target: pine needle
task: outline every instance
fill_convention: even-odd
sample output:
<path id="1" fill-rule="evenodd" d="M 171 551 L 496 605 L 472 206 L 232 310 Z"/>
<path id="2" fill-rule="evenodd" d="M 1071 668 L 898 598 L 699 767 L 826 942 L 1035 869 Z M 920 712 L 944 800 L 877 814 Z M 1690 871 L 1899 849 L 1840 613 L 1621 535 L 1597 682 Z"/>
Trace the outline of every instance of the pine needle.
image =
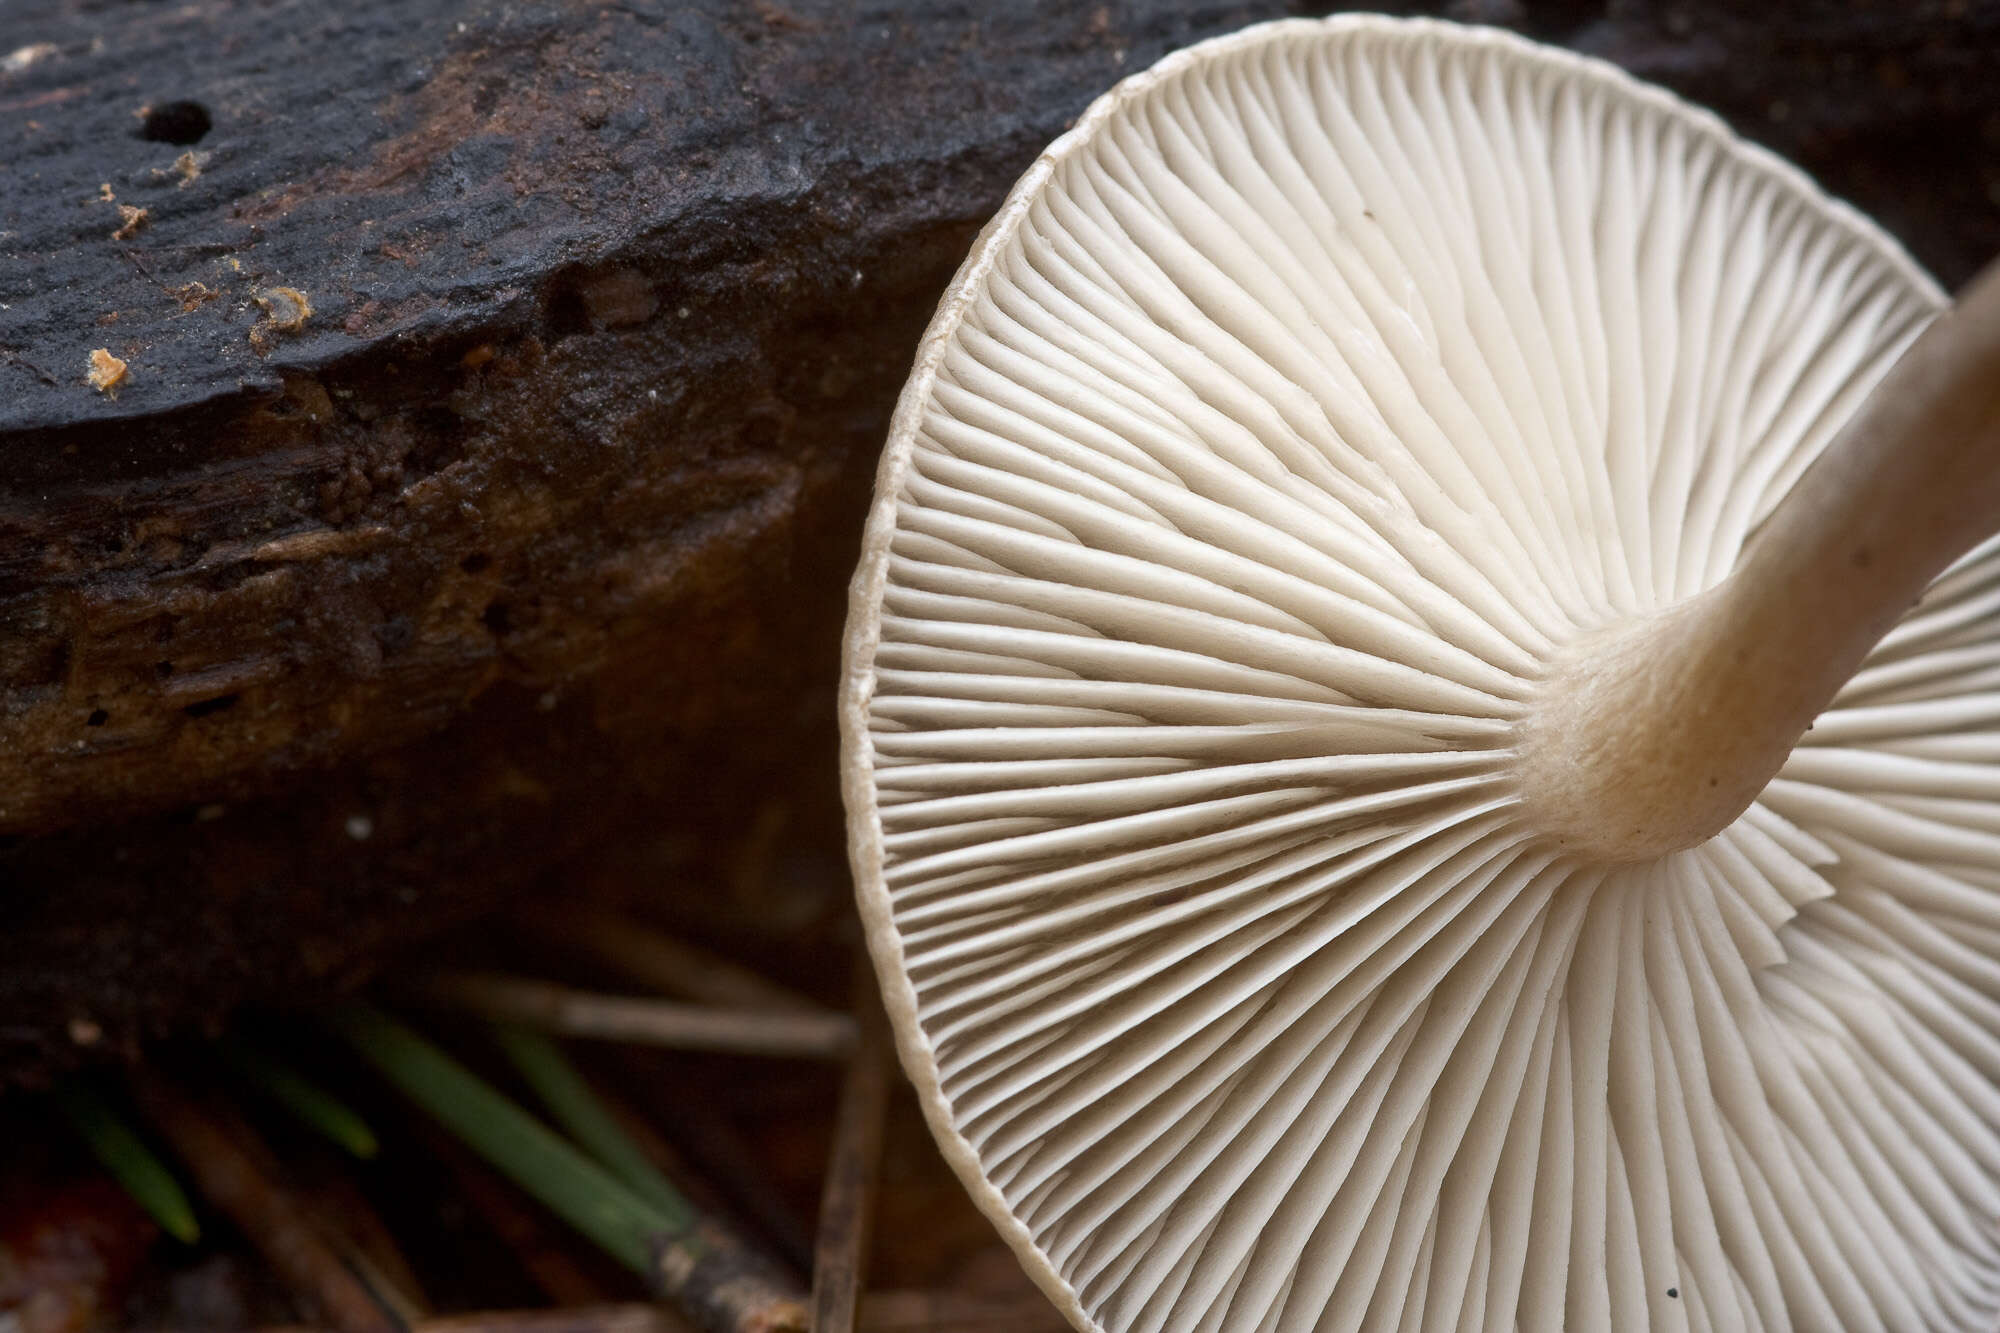
<path id="1" fill-rule="evenodd" d="M 380 1145 L 372 1129 L 360 1115 L 280 1059 L 236 1037 L 225 1037 L 214 1044 L 216 1054 L 234 1073 L 261 1090 L 311 1128 L 358 1158 L 370 1159 L 376 1156 Z"/>
<path id="2" fill-rule="evenodd" d="M 652 1238 L 676 1230 L 669 1220 L 578 1150 L 437 1047 L 401 1023 L 366 1005 L 351 1005 L 335 1011 L 327 1017 L 334 1031 L 398 1088 L 510 1179 L 627 1267 L 648 1274 Z"/>
<path id="3" fill-rule="evenodd" d="M 663 1213 L 676 1231 L 691 1230 L 697 1220 L 697 1212 L 624 1131 L 556 1043 L 546 1036 L 516 1025 L 494 1025 L 494 1036 L 511 1062 L 569 1136 L 630 1189 Z"/>
<path id="4" fill-rule="evenodd" d="M 329 1015 L 331 1027 L 386 1077 L 480 1155 L 623 1264 L 646 1275 L 656 1293 L 675 1302 L 697 1326 L 712 1333 L 805 1333 L 809 1323 L 804 1294 L 773 1264 L 720 1221 L 702 1217 L 669 1186 L 675 1209 L 658 1207 L 422 1037 L 395 1020 L 365 1005 L 352 1005 Z M 530 1066 L 523 1071 L 578 1134 L 617 1158 L 637 1151 L 619 1130 L 612 1130 L 623 1149 L 593 1120 L 610 1115 L 555 1048 L 536 1050 L 532 1041 L 513 1044 Z"/>
<path id="5" fill-rule="evenodd" d="M 200 1237 L 200 1228 L 189 1198 L 169 1168 L 149 1149 L 126 1120 L 85 1083 L 73 1077 L 56 1086 L 50 1095 L 62 1114 L 98 1162 L 167 1233 L 184 1244 L 194 1244 Z"/>

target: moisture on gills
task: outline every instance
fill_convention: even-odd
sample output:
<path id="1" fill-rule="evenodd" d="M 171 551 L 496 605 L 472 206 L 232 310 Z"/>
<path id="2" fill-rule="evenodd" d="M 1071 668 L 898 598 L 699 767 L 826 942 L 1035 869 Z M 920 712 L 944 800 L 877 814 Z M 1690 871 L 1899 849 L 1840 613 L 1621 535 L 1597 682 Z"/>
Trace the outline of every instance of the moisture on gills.
<path id="1" fill-rule="evenodd" d="M 1578 641 L 1547 675 L 1517 738 L 1524 811 L 1535 830 L 1568 854 L 1607 864 L 1642 860 L 1700 844 L 1734 822 L 1784 764 L 1796 743 L 1873 647 L 1947 566 L 2000 528 L 2000 263 L 1988 267 L 1883 377 L 1854 418 L 1759 527 L 1733 574 L 1713 588 L 1648 619 L 1610 627 Z"/>

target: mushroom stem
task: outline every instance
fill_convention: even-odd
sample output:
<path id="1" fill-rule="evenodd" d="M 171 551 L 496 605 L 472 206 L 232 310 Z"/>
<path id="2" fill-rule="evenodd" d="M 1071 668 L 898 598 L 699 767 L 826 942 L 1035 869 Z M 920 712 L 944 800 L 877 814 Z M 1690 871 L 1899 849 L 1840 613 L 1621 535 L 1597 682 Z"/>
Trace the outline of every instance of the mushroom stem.
<path id="1" fill-rule="evenodd" d="M 1732 574 L 1714 588 L 1647 620 L 1615 627 L 1580 641 L 1549 675 L 1519 737 L 1523 799 L 1532 827 L 1572 854 L 1608 864 L 1644 859 L 1699 844 L 1729 825 L 1777 773 L 1798 741 L 1879 640 L 1953 561 L 2000 528 L 2000 263 L 1976 277 L 1955 305 L 1932 323 L 1876 387 L 1855 417 L 1759 526 Z"/>

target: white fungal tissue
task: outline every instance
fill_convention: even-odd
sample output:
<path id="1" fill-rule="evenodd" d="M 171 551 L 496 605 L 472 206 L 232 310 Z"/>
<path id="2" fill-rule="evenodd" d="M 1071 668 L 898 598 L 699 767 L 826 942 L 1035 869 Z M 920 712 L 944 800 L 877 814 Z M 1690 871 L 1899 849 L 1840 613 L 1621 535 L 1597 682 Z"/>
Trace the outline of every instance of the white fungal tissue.
<path id="1" fill-rule="evenodd" d="M 1036 1277 L 1079 1328 L 1097 1330 L 1991 1330 L 2000 1318 L 2000 554 L 1989 546 L 1958 564 L 1882 644 L 1749 812 L 1707 844 L 1645 864 L 1581 865 L 1544 848 L 1518 817 L 1511 736 L 1554 653 L 1581 633 L 1667 606 L 1721 580 L 1758 524 L 1943 300 L 1881 232 L 1712 118 L 1598 63 L 1449 24 L 1349 18 L 1273 25 L 1179 54 L 1104 98 L 1024 179 L 952 286 L 897 414 L 856 585 L 843 713 L 856 876 L 904 1056 L 946 1152 Z"/>

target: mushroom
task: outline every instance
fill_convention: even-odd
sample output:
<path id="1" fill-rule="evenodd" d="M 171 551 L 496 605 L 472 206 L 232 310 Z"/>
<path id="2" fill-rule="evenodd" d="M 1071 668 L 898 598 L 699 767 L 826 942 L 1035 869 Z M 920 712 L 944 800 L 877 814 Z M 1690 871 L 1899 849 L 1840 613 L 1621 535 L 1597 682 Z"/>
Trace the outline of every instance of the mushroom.
<path id="1" fill-rule="evenodd" d="M 1943 295 L 1879 230 L 1716 120 L 1607 66 L 1487 30 L 1351 16 L 1267 25 L 1178 54 L 1111 91 L 1027 173 L 950 286 L 895 416 L 853 591 L 842 705 L 845 792 L 859 899 L 903 1058 L 946 1155 L 1044 1290 L 1082 1330 L 1992 1329 L 2000 1315 L 2000 553 L 2000 467 L 1972 445 L 1997 434 L 2000 284 L 1940 320 Z"/>

